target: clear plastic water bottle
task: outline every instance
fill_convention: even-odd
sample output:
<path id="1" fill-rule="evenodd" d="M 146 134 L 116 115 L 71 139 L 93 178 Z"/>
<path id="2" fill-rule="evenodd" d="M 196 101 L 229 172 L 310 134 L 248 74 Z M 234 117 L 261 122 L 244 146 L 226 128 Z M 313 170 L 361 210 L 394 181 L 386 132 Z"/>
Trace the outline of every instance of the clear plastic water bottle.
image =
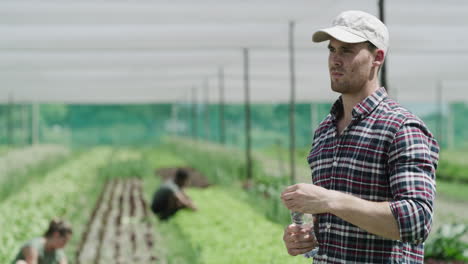
<path id="1" fill-rule="evenodd" d="M 291 212 L 291 218 L 294 225 L 300 226 L 304 225 L 304 214 L 299 212 Z M 303 256 L 307 258 L 311 258 L 317 255 L 319 248 L 318 246 L 316 247 L 310 251 L 303 254 Z M 312 223 L 313 225 L 313 221 L 311 221 Z M 313 232 L 312 230 L 311 232 Z M 312 229 L 313 231 L 313 228 Z"/>

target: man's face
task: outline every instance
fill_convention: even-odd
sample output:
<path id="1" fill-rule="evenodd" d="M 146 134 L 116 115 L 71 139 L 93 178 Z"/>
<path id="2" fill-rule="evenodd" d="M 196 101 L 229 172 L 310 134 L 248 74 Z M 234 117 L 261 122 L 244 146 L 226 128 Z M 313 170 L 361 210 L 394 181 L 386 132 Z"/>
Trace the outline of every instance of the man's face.
<path id="1" fill-rule="evenodd" d="M 329 68 L 332 90 L 344 94 L 352 94 L 361 91 L 365 84 L 373 77 L 372 64 L 375 56 L 369 51 L 367 43 L 345 43 L 332 38 L 328 46 L 329 50 Z"/>

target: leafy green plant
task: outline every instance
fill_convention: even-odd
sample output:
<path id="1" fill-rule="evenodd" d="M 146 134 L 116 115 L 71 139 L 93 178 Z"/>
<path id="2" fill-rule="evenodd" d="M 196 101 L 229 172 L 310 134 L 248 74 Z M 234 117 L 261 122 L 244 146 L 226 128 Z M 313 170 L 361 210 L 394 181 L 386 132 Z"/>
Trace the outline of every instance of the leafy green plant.
<path id="1" fill-rule="evenodd" d="M 0 145 L 0 157 L 6 153 L 7 153 L 10 148 L 6 145 Z"/>
<path id="2" fill-rule="evenodd" d="M 443 260 L 464 260 L 468 261 L 468 244 L 461 240 L 461 238 L 464 234 L 468 232 L 468 226 L 463 224 L 447 224 L 442 226 L 437 230 L 435 234 L 425 245 L 425 258 L 431 258 Z"/>
<path id="3" fill-rule="evenodd" d="M 115 178 L 137 177 L 141 178 L 151 173 L 151 168 L 146 160 L 142 159 L 133 159 L 135 160 L 112 161 L 108 164 L 100 169 L 99 172 L 100 176 L 106 178 L 106 179 Z"/>
<path id="4" fill-rule="evenodd" d="M 204 189 L 192 189 L 187 191 L 199 208 L 197 212 L 185 211 L 178 212 L 173 220 L 193 248 L 197 249 L 199 262 L 204 264 L 219 263 L 304 263 L 308 262 L 302 256 L 292 257 L 288 255 L 282 240 L 284 226 L 270 221 L 260 212 L 251 207 L 248 203 L 232 196 L 231 192 L 241 193 L 242 191 L 233 187 L 215 187 Z"/>
<path id="5" fill-rule="evenodd" d="M 58 167 L 67 162 L 77 158 L 81 154 L 77 152 L 69 156 L 54 156 L 42 161 L 38 164 L 33 165 L 21 170 L 14 171 L 9 173 L 8 177 L 0 178 L 0 202 L 8 197 L 13 194 L 19 191 L 23 188 L 29 184 L 40 180 L 50 171 Z"/>
<path id="6" fill-rule="evenodd" d="M 10 173 L 26 172 L 28 169 L 33 168 L 39 165 L 43 162 L 55 158 L 64 157 L 68 156 L 70 152 L 68 148 L 58 145 L 35 145 L 21 148 L 11 149 L 5 154 L 0 157 L 0 180 L 10 177 Z"/>
<path id="7" fill-rule="evenodd" d="M 443 196 L 456 201 L 468 201 L 468 184 L 461 184 L 457 182 L 446 181 L 438 179 L 437 181 L 436 179 L 437 185 L 437 193 Z"/>
<path id="8" fill-rule="evenodd" d="M 437 177 L 444 180 L 453 181 L 464 183 L 468 183 L 468 166 L 464 164 L 460 164 L 458 163 L 452 162 L 446 159 L 441 159 L 438 166 L 437 173 Z"/>
<path id="9" fill-rule="evenodd" d="M 107 162 L 111 151 L 106 148 L 98 148 L 85 153 L 77 158 L 67 162 L 61 166 L 47 172 L 41 180 L 29 184 L 0 203 L 0 211 L 2 215 L 0 219 L 0 263 L 9 263 L 23 242 L 33 237 L 42 235 L 52 217 L 62 217 L 70 221 L 74 227 L 80 228 L 86 224 L 83 217 L 75 218 L 78 214 L 89 216 L 86 212 L 92 209 L 92 203 L 86 195 L 101 182 L 97 176 L 97 170 Z M 79 234 L 72 238 L 71 244 L 66 250 L 70 250 L 79 238 Z"/>

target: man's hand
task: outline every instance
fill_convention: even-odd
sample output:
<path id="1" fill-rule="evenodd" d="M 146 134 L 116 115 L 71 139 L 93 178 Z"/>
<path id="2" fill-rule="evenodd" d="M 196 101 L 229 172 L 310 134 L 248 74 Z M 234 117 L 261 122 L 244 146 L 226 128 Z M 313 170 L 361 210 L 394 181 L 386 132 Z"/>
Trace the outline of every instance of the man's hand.
<path id="1" fill-rule="evenodd" d="M 312 235 L 310 227 L 300 227 L 294 224 L 290 224 L 284 231 L 283 239 L 288 252 L 292 257 L 297 255 L 306 253 L 318 246 L 318 244 L 314 235 Z"/>
<path id="2" fill-rule="evenodd" d="M 347 194 L 317 186 L 313 184 L 306 184 L 302 183 L 286 187 L 281 196 L 283 202 L 290 211 L 312 214 L 330 213 L 373 234 L 381 236 L 388 239 L 397 240 L 401 240 L 399 227 L 387 201 L 380 202 L 368 201 L 352 195 Z"/>
<path id="3" fill-rule="evenodd" d="M 325 213 L 329 212 L 330 205 L 333 192 L 326 189 L 322 187 L 311 184 L 300 183 L 295 185 L 289 186 L 281 193 L 281 198 L 286 207 L 291 211 L 299 212 L 303 213 L 316 214 Z"/>

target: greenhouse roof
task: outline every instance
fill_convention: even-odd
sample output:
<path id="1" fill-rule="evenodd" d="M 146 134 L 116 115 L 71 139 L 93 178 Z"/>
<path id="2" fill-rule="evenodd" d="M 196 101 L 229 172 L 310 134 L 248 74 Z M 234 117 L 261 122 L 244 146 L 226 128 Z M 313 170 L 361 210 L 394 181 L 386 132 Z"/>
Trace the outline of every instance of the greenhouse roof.
<path id="1" fill-rule="evenodd" d="M 230 103 L 244 102 L 244 71 L 243 48 L 249 48 L 250 98 L 254 103 L 280 103 L 290 101 L 289 38 L 289 22 L 294 21 L 296 96 L 298 102 L 330 101 L 338 96 L 329 89 L 326 43 L 311 43 L 311 35 L 315 30 L 329 26 L 333 18 L 343 10 L 360 9 L 378 16 L 378 0 L 324 0 L 268 1 L 264 0 L 236 1 L 202 0 L 152 1 L 148 0 L 130 1 L 104 0 L 99 1 L 31 0 L 5 0 L 0 3 L 0 77 L 2 81 L 0 88 L 0 102 L 131 103 L 170 102 L 190 101 L 194 90 L 198 101 L 208 97 L 211 102 L 218 100 L 218 72 L 221 67 L 224 72 L 225 99 Z M 437 102 L 439 93 L 443 101 L 468 101 L 466 66 L 468 62 L 468 0 L 412 0 L 392 0 L 385 2 L 385 20 L 390 32 L 390 49 L 387 65 L 389 93 L 401 101 Z"/>

